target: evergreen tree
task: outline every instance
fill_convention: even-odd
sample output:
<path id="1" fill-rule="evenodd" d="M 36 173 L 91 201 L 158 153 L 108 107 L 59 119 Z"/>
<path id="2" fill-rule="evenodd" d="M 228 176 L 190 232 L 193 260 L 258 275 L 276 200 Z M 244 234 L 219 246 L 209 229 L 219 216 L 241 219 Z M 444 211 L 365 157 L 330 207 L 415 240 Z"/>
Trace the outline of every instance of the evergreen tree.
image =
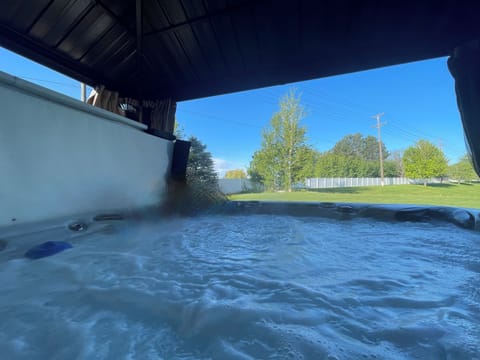
<path id="1" fill-rule="evenodd" d="M 218 178 L 214 168 L 213 160 L 210 152 L 206 151 L 206 146 L 200 140 L 193 136 L 189 140 L 191 145 L 187 167 L 187 182 L 217 187 L 218 182 Z"/>
<path id="2" fill-rule="evenodd" d="M 185 138 L 185 132 L 183 127 L 180 123 L 179 124 L 175 118 L 174 131 L 173 135 L 178 139 L 182 139 Z"/>

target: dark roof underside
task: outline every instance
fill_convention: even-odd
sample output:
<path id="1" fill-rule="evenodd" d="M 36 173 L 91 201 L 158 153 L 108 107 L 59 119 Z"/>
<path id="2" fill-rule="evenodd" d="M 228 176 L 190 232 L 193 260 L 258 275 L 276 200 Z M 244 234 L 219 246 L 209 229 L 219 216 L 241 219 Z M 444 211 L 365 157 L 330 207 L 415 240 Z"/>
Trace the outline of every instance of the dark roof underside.
<path id="1" fill-rule="evenodd" d="M 0 45 L 91 85 L 103 84 L 125 96 L 150 99 L 171 97 L 177 101 L 333 75 L 448 55 L 455 46 L 480 37 L 480 1 L 460 0 L 373 1 L 359 0 L 312 0 L 294 1 L 272 0 L 176 0 L 18 0 L 0 2 Z"/>

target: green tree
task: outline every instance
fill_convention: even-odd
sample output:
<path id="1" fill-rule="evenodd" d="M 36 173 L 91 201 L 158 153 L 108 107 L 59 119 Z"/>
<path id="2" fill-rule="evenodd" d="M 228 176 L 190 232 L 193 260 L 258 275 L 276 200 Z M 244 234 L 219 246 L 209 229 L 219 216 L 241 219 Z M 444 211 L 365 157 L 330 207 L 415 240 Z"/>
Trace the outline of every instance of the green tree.
<path id="1" fill-rule="evenodd" d="M 175 120 L 174 129 L 174 133 L 173 133 L 177 139 L 183 139 L 185 136 L 185 132 L 183 126 L 177 122 L 176 118 Z"/>
<path id="2" fill-rule="evenodd" d="M 336 154 L 340 154 L 346 156 L 356 157 L 366 161 L 379 161 L 379 149 L 378 142 L 376 138 L 370 135 L 364 138 L 360 133 L 353 134 L 347 135 L 337 142 L 331 151 Z M 383 142 L 382 143 L 382 153 L 384 161 L 388 156 L 388 152 Z"/>
<path id="3" fill-rule="evenodd" d="M 211 154 L 207 151 L 207 147 L 197 137 L 191 137 L 187 140 L 191 143 L 186 172 L 186 182 L 182 181 L 173 181 L 169 182 L 169 189 L 167 198 L 164 205 L 168 212 L 178 212 L 184 214 L 195 214 L 196 212 L 205 210 L 216 204 L 221 204 L 226 200 L 225 195 L 219 190 L 217 175 L 214 168 L 214 163 Z"/>
<path id="4" fill-rule="evenodd" d="M 341 140 L 337 141 L 332 150 L 332 153 L 349 157 L 361 157 L 363 144 L 363 136 L 359 133 L 355 133 L 357 134 L 352 134 L 344 136 Z"/>
<path id="5" fill-rule="evenodd" d="M 320 156 L 320 154 L 317 150 L 313 149 L 306 145 L 304 145 L 299 152 L 299 161 L 302 165 L 297 174 L 297 179 L 302 180 L 309 178 L 315 177 L 315 173 L 316 165 Z"/>
<path id="6" fill-rule="evenodd" d="M 225 174 L 224 178 L 227 179 L 245 179 L 247 176 L 245 170 L 241 169 L 234 169 L 232 170 L 228 170 Z"/>
<path id="7" fill-rule="evenodd" d="M 369 164 L 357 157 L 353 156 L 348 156 L 334 153 L 333 151 L 329 151 L 320 155 L 316 163 L 315 176 L 318 177 L 363 177 L 368 171 L 367 167 Z"/>
<path id="8" fill-rule="evenodd" d="M 426 140 L 420 140 L 412 146 L 405 150 L 403 157 L 403 162 L 406 176 L 410 178 L 419 179 L 423 179 L 424 186 L 427 186 L 427 180 L 430 178 L 444 176 L 447 171 L 447 160 L 444 154 L 440 149 L 430 142 Z"/>
<path id="9" fill-rule="evenodd" d="M 473 180 L 478 179 L 478 175 L 476 173 L 474 169 L 470 158 L 468 155 L 464 155 L 460 160 L 460 161 L 448 167 L 448 176 L 452 179 L 456 180 L 461 183 L 462 182 L 469 182 Z"/>
<path id="10" fill-rule="evenodd" d="M 396 161 L 392 160 L 387 160 L 385 161 L 384 162 L 384 176 L 387 177 L 397 177 L 401 176 L 401 173 L 399 169 L 398 164 Z"/>
<path id="11" fill-rule="evenodd" d="M 255 152 L 252 158 L 248 172 L 252 180 L 262 183 L 267 190 L 275 190 L 280 188 L 281 182 L 282 170 L 278 163 L 279 161 L 278 153 L 273 150 L 277 147 L 267 139 L 262 140 L 262 149 Z"/>
<path id="12" fill-rule="evenodd" d="M 379 147 L 377 138 L 373 136 L 369 135 L 369 136 L 365 137 L 363 141 L 364 141 L 363 149 L 362 158 L 367 161 L 379 161 Z M 383 160 L 387 159 L 390 155 L 384 143 L 381 141 Z"/>
<path id="13" fill-rule="evenodd" d="M 187 167 L 187 180 L 189 183 L 205 185 L 215 187 L 218 185 L 218 178 L 214 168 L 214 165 L 211 153 L 206 150 L 206 146 L 200 140 L 193 136 L 189 140 L 191 145 Z"/>
<path id="14" fill-rule="evenodd" d="M 258 167 L 262 167 L 261 159 L 258 157 L 262 157 L 258 151 L 254 153 L 254 154 L 247 170 L 247 173 L 250 179 L 255 182 L 263 184 L 266 184 L 265 178 L 260 173 L 263 171 Z"/>
<path id="15" fill-rule="evenodd" d="M 317 177 L 345 177 L 348 172 L 350 168 L 347 164 L 348 157 L 344 155 L 338 154 L 333 153 L 331 150 L 320 155 L 318 160 L 316 164 L 315 175 Z"/>
<path id="16" fill-rule="evenodd" d="M 275 189 L 282 188 L 288 191 L 292 191 L 292 185 L 296 182 L 300 181 L 305 174 L 304 170 L 307 162 L 311 160 L 310 148 L 306 145 L 306 128 L 300 124 L 306 115 L 304 107 L 301 103 L 300 95 L 297 94 L 295 90 L 291 90 L 288 94 L 281 98 L 279 111 L 273 115 L 268 128 L 262 132 L 262 148 L 254 154 L 250 167 L 250 173 L 253 173 L 263 180 L 264 185 L 269 189 Z"/>
<path id="17" fill-rule="evenodd" d="M 400 150 L 396 150 L 391 153 L 390 153 L 387 161 L 385 164 L 385 176 L 393 176 L 404 177 L 405 173 L 402 159 L 403 157 L 403 152 Z M 387 171 L 391 171 L 396 175 L 387 175 Z M 393 170 L 387 170 L 387 167 L 391 168 Z M 391 164 L 387 166 L 387 162 Z"/>
<path id="18" fill-rule="evenodd" d="M 335 156 L 339 165 L 336 169 L 335 173 L 329 176 L 338 177 L 376 177 L 380 176 L 379 148 L 377 139 L 372 136 L 368 136 L 364 137 L 359 133 L 347 135 L 337 142 L 328 156 L 328 162 Z M 389 156 L 388 151 L 382 142 L 382 153 L 384 161 Z"/>

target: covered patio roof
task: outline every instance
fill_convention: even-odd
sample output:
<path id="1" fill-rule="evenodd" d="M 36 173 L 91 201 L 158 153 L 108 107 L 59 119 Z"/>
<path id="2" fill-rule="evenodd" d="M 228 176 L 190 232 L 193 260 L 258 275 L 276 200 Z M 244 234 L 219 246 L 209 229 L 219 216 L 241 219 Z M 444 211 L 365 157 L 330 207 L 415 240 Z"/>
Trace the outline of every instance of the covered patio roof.
<path id="1" fill-rule="evenodd" d="M 152 0 L 17 0 L 0 2 L 0 45 L 90 85 L 103 85 L 125 96 L 141 99 L 156 99 L 169 98 L 178 101 L 346 73 L 447 55 L 457 46 L 480 37 L 480 2 L 465 0 L 406 0 L 400 1 L 358 0 Z"/>

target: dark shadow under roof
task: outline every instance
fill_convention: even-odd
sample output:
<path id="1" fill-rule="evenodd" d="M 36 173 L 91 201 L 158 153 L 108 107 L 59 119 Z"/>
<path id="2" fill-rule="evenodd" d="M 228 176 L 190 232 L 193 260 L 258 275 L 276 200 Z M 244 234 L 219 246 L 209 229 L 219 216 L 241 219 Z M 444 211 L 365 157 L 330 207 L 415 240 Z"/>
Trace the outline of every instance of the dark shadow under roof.
<path id="1" fill-rule="evenodd" d="M 91 85 L 102 84 L 124 96 L 153 99 L 170 97 L 178 101 L 345 73 L 447 55 L 457 46 L 480 36 L 480 1 L 444 0 L 417 1 L 317 0 L 286 1 L 280 0 L 129 0 L 17 0 L 0 2 L 0 45 Z"/>

